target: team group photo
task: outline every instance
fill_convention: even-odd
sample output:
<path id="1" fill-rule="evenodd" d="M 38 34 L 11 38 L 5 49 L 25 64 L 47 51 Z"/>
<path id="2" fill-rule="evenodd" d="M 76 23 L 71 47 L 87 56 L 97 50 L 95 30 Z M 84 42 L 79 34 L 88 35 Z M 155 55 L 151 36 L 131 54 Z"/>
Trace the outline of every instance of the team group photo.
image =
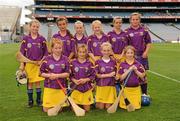
<path id="1" fill-rule="evenodd" d="M 1 59 L 0 79 L 1 83 L 0 90 L 0 105 L 1 109 L 0 120 L 5 121 L 69 121 L 73 120 L 86 121 L 99 121 L 104 120 L 121 121 L 176 121 L 180 120 L 180 93 L 179 82 L 180 62 L 180 58 L 179 54 L 180 50 L 180 22 L 180 8 L 178 5 L 180 1 L 155 1 L 151 0 L 143 1 L 130 1 L 126 0 L 122 1 L 105 0 L 100 1 L 96 0 L 82 1 L 64 1 L 58 0 L 52 1 L 36 0 L 26 8 L 33 12 L 27 16 L 31 19 L 22 26 L 15 22 L 15 33 L 6 25 L 8 19 L 14 21 L 16 13 L 21 9 L 10 7 L 0 6 L 2 10 L 10 12 L 9 16 L 15 16 L 1 20 L 1 31 L 0 55 Z M 139 10 L 132 8 L 125 8 L 122 6 L 132 6 L 136 6 Z M 157 11 L 162 8 L 162 13 L 157 12 L 153 13 L 148 10 Z M 111 7 L 100 8 L 104 4 Z M 21 13 L 17 14 L 17 20 L 20 20 L 19 16 Z M 140 7 L 138 3 L 147 7 Z M 4 4 L 11 4 L 4 1 Z M 79 13 L 79 18 L 77 18 L 77 13 Z M 129 10 L 127 13 L 123 10 Z M 156 8 L 150 6 L 157 6 Z M 168 6 L 169 8 L 163 7 Z"/>

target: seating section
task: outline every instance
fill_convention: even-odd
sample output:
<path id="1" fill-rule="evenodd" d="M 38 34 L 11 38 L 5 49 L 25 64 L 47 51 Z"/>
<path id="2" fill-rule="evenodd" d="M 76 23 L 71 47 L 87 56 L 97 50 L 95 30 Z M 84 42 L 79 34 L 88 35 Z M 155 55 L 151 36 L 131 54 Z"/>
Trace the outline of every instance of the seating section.
<path id="1" fill-rule="evenodd" d="M 157 35 L 158 36 L 156 36 L 150 32 L 149 31 L 152 41 L 155 42 L 162 42 L 161 38 L 162 38 L 167 41 L 177 41 L 178 37 L 179 35 L 180 37 L 180 30 L 177 29 L 172 26 L 167 25 L 163 24 L 149 24 L 147 25 L 151 31 Z M 43 35 L 47 38 L 48 36 L 48 29 L 47 24 L 42 24 L 40 29 L 40 33 Z M 104 33 L 107 33 L 113 29 L 110 25 L 109 23 L 107 24 L 103 24 L 103 27 Z M 88 35 L 92 34 L 91 23 L 85 23 L 85 28 Z M 69 22 L 68 27 L 72 34 L 76 33 L 75 32 L 74 28 L 74 24 Z M 52 32 L 52 34 L 56 34 L 54 33 L 58 32 L 58 29 L 56 25 L 56 23 L 52 28 L 51 26 Z M 129 27 L 129 24 L 124 23 L 122 26 L 122 28 L 123 30 Z M 176 24 L 177 28 L 179 26 L 180 28 L 180 24 Z M 160 38 L 156 37 L 159 36 Z"/>
<path id="2" fill-rule="evenodd" d="M 21 8 L 17 7 L 9 6 L 0 6 L 0 12 L 1 10 L 0 15 L 0 22 L 1 40 L 4 41 L 9 41 L 13 38 L 12 37 L 16 30 L 16 26 L 19 22 L 19 20 L 21 12 Z"/>

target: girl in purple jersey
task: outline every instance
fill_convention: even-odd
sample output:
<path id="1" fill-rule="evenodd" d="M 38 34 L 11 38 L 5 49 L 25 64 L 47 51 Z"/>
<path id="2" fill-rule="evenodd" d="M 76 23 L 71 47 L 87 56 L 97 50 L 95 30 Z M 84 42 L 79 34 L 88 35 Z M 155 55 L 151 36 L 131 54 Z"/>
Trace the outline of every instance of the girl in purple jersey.
<path id="1" fill-rule="evenodd" d="M 38 33 L 39 32 L 40 22 L 37 20 L 32 20 L 29 25 L 29 31 L 30 31 L 29 35 L 24 36 L 22 42 L 20 49 L 20 51 L 24 56 L 33 61 L 34 61 L 38 62 L 34 64 L 30 63 L 21 63 L 19 69 L 24 71 L 25 70 L 27 74 L 28 80 L 27 90 L 28 98 L 28 107 L 32 107 L 34 102 L 33 99 L 33 86 L 35 83 L 36 88 L 37 98 L 36 97 L 36 102 L 38 106 L 41 106 L 42 101 L 41 100 L 41 92 L 40 81 L 42 81 L 45 79 L 39 76 L 39 66 L 41 61 L 48 53 L 47 49 L 46 42 L 45 38 Z"/>
<path id="2" fill-rule="evenodd" d="M 130 102 L 135 108 L 136 109 L 140 109 L 141 107 L 141 91 L 140 84 L 143 80 L 144 82 L 145 71 L 144 67 L 135 59 L 135 48 L 131 46 L 127 46 L 124 51 L 125 58 L 125 62 L 123 62 L 120 64 L 120 68 L 119 72 L 120 76 L 120 81 L 123 83 L 125 80 L 128 74 L 129 74 L 131 70 L 132 72 L 129 79 L 123 92 L 124 94 Z M 126 105 L 124 101 L 124 97 L 121 95 L 120 99 L 120 103 L 119 106 L 124 109 L 126 109 Z"/>
<path id="3" fill-rule="evenodd" d="M 68 26 L 68 22 L 67 18 L 63 17 L 61 17 L 57 19 L 56 22 L 57 25 L 59 29 L 58 33 L 55 34 L 54 33 L 53 38 L 57 38 L 61 41 L 63 41 L 63 55 L 67 56 L 69 59 L 69 60 L 73 58 L 74 57 L 75 47 L 75 42 L 73 37 L 69 30 L 67 28 Z"/>
<path id="4" fill-rule="evenodd" d="M 128 40 L 128 44 L 133 46 L 136 50 L 135 56 L 137 60 L 138 61 L 144 66 L 145 70 L 149 70 L 148 58 L 148 54 L 151 47 L 151 39 L 147 28 L 141 25 L 141 15 L 138 13 L 132 13 L 130 17 L 130 24 L 131 24 L 129 28 L 127 30 L 126 28 L 126 33 Z M 142 82 L 141 86 L 142 92 L 143 94 L 147 94 L 147 76 L 145 76 L 145 80 L 146 81 Z"/>
<path id="5" fill-rule="evenodd" d="M 74 27 L 76 33 L 75 33 L 74 37 L 76 49 L 76 53 L 77 53 L 77 49 L 79 45 L 83 44 L 87 45 L 87 42 L 88 38 L 85 34 L 85 32 L 84 23 L 80 21 L 76 21 L 78 22 L 75 22 Z"/>
<path id="6" fill-rule="evenodd" d="M 76 86 L 75 90 L 72 92 L 71 96 L 74 100 L 76 104 L 81 105 L 82 105 L 85 110 L 88 111 L 90 110 L 90 106 L 93 102 L 92 84 L 93 81 L 95 77 L 95 72 L 93 66 L 93 64 L 87 59 L 88 53 L 87 46 L 84 44 L 82 44 L 78 46 L 77 51 L 77 59 L 73 60 L 71 63 L 71 77 L 70 77 L 72 81 L 71 87 L 74 88 L 74 86 Z"/>
<path id="7" fill-rule="evenodd" d="M 114 58 L 116 59 L 118 63 L 117 64 L 119 65 L 117 65 L 119 68 L 120 62 L 122 62 L 124 61 L 123 54 L 123 50 L 125 47 L 126 45 L 127 47 L 127 40 L 125 32 L 121 29 L 122 23 L 122 18 L 118 17 L 115 17 L 113 20 L 113 30 L 108 33 L 109 40 L 112 46 Z"/>
<path id="8" fill-rule="evenodd" d="M 69 64 L 68 59 L 66 56 L 62 55 L 63 47 L 63 42 L 56 38 L 57 39 L 52 39 L 51 51 L 52 51 L 51 55 L 48 56 L 44 59 L 42 64 L 40 68 L 41 76 L 45 78 L 44 85 L 43 104 L 43 111 L 46 112 L 51 108 L 55 106 L 62 100 L 65 98 L 65 95 L 63 91 L 59 85 L 58 82 L 61 83 L 64 88 L 68 88 L 67 87 L 66 77 L 67 79 L 69 76 Z"/>
<path id="9" fill-rule="evenodd" d="M 113 56 L 116 60 L 117 64 L 117 70 L 119 70 L 120 63 L 124 61 L 125 59 L 123 55 L 125 46 L 127 46 L 127 40 L 126 33 L 121 29 L 122 23 L 122 18 L 118 17 L 115 17 L 113 20 L 113 30 L 108 33 L 109 41 L 111 43 L 113 51 Z M 116 83 L 117 94 L 118 93 L 120 89 L 120 85 L 118 80 Z"/>
<path id="10" fill-rule="evenodd" d="M 108 39 L 107 35 L 104 34 L 102 29 L 102 25 L 101 21 L 97 20 L 96 20 L 92 22 L 92 29 L 94 33 L 88 37 L 88 49 L 91 63 L 92 61 L 93 63 L 94 64 L 96 60 L 100 59 L 100 58 L 102 55 L 100 47 L 103 42 L 107 42 L 108 40 Z"/>
<path id="11" fill-rule="evenodd" d="M 75 33 L 74 38 L 77 45 L 82 44 L 88 45 L 87 44 L 87 36 L 85 32 L 86 31 L 84 27 L 84 23 L 81 21 L 76 21 L 74 25 Z"/>
<path id="12" fill-rule="evenodd" d="M 116 97 L 115 79 L 114 77 L 116 73 L 116 64 L 115 60 L 111 59 L 110 56 L 112 53 L 112 47 L 110 43 L 108 42 L 106 42 L 101 45 L 101 51 L 103 56 L 98 60 L 96 62 L 96 76 L 97 74 L 96 83 L 96 107 L 99 109 L 107 109 L 115 101 Z"/>

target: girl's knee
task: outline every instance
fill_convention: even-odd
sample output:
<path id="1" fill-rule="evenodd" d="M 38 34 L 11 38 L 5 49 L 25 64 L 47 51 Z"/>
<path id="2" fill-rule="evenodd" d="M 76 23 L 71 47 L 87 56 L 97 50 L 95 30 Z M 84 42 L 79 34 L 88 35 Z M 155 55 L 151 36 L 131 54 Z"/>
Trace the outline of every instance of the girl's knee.
<path id="1" fill-rule="evenodd" d="M 43 108 L 43 112 L 48 112 L 48 109 L 50 108 L 44 107 Z"/>

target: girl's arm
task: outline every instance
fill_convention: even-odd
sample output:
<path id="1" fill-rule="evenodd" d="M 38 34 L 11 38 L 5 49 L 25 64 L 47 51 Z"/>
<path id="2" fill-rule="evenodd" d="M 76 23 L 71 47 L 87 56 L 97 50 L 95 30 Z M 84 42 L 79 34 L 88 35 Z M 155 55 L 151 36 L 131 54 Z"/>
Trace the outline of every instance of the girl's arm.
<path id="1" fill-rule="evenodd" d="M 71 80 L 77 85 L 81 84 L 80 83 L 80 80 L 79 80 L 72 78 Z"/>
<path id="2" fill-rule="evenodd" d="M 49 73 L 42 73 L 39 75 L 45 78 L 50 78 L 48 79 L 52 80 L 60 78 L 65 78 L 69 77 L 69 73 L 63 73 L 59 74 Z"/>
<path id="3" fill-rule="evenodd" d="M 100 78 L 107 78 L 115 76 L 116 72 L 114 70 L 113 72 L 106 74 L 97 74 L 97 77 Z"/>
<path id="4" fill-rule="evenodd" d="M 148 56 L 149 51 L 151 47 L 151 43 L 148 43 L 146 46 L 146 50 L 144 51 L 142 56 L 143 58 L 147 58 Z"/>
<path id="5" fill-rule="evenodd" d="M 120 81 L 121 81 L 125 79 L 129 73 L 129 72 L 133 70 L 134 66 L 132 66 L 120 76 Z"/>
<path id="6" fill-rule="evenodd" d="M 74 56 L 74 52 L 71 52 L 68 58 L 70 61 Z"/>
<path id="7" fill-rule="evenodd" d="M 57 74 L 52 74 L 57 78 L 68 78 L 70 74 L 66 72 L 65 73 Z"/>
<path id="8" fill-rule="evenodd" d="M 140 68 L 141 70 L 136 69 L 138 68 L 134 69 L 134 71 L 137 75 L 139 77 L 143 80 L 145 79 L 143 79 L 145 75 L 145 69 L 141 66 Z"/>
<path id="9" fill-rule="evenodd" d="M 49 73 L 41 73 L 40 76 L 46 78 L 50 78 L 51 74 Z"/>
<path id="10" fill-rule="evenodd" d="M 24 71 L 24 63 L 20 63 L 19 69 L 23 71 Z"/>
<path id="11" fill-rule="evenodd" d="M 79 80 L 81 85 L 82 84 L 83 84 L 89 81 L 91 81 L 91 79 L 89 78 L 82 78 Z"/>

